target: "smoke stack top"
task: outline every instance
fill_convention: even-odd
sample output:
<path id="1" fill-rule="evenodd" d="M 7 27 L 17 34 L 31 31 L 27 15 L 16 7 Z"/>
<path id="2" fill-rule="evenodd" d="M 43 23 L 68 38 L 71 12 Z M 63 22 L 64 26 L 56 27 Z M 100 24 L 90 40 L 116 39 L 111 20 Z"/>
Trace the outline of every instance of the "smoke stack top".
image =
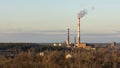
<path id="1" fill-rule="evenodd" d="M 81 10 L 78 14 L 78 18 L 82 18 L 83 17 L 87 14 L 87 10 L 83 9 L 85 10 Z"/>

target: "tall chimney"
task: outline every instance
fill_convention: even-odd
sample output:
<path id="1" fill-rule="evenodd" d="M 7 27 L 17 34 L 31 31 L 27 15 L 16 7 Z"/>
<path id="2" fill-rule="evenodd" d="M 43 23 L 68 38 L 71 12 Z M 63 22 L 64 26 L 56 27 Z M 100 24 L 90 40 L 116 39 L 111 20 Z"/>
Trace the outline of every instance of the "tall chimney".
<path id="1" fill-rule="evenodd" d="M 76 46 L 76 35 L 74 38 L 74 46 Z"/>
<path id="2" fill-rule="evenodd" d="M 86 13 L 87 15 L 87 11 L 85 10 L 83 10 L 79 12 L 78 15 L 78 46 L 79 46 L 81 42 L 80 41 L 80 19 L 85 16 Z"/>
<path id="3" fill-rule="evenodd" d="M 80 44 L 80 17 L 78 17 L 78 47 Z"/>
<path id="4" fill-rule="evenodd" d="M 68 27 L 68 40 L 67 38 L 68 42 L 68 46 L 70 43 L 70 38 L 69 31 L 70 29 Z"/>

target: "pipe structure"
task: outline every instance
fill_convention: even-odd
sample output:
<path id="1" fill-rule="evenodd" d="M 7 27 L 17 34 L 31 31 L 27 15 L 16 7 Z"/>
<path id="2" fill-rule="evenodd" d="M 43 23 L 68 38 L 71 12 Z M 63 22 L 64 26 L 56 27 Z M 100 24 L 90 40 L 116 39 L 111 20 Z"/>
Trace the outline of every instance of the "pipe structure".
<path id="1" fill-rule="evenodd" d="M 70 29 L 68 27 L 68 40 L 67 38 L 68 42 L 68 46 L 70 43 L 70 31 L 69 33 Z"/>
<path id="2" fill-rule="evenodd" d="M 78 17 L 78 47 L 80 44 L 80 17 Z"/>
<path id="3" fill-rule="evenodd" d="M 76 44 L 76 35 L 74 38 L 74 47 Z"/>

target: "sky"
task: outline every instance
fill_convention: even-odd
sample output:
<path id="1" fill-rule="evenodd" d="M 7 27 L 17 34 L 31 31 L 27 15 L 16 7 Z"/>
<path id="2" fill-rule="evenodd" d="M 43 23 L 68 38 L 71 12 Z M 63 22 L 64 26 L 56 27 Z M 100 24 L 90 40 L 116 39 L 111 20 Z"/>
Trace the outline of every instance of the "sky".
<path id="1" fill-rule="evenodd" d="M 81 27 L 82 41 L 85 42 L 108 42 L 115 41 L 119 42 L 120 40 L 119 41 L 120 35 L 119 37 L 120 31 L 120 18 L 120 0 L 0 0 L 0 41 L 3 42 L 61 42 L 66 39 L 66 32 L 67 28 L 70 28 L 72 36 L 77 36 L 77 15 L 81 10 L 85 9 L 87 10 L 87 14 L 81 19 Z M 94 37 L 93 36 L 95 34 L 96 34 Z M 107 38 L 107 39 L 105 38 L 106 36 Z M 94 41 L 97 40 L 99 41 Z"/>

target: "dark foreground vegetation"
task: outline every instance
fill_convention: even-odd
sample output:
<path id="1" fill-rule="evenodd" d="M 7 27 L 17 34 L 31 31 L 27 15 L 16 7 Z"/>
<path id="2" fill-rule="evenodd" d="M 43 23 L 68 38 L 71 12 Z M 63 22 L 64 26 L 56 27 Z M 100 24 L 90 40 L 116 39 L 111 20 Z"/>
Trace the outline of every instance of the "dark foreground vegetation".
<path id="1" fill-rule="evenodd" d="M 0 44 L 0 50 L 2 51 L 7 50 L 7 51 L 16 49 L 18 51 L 17 56 L 16 54 L 14 58 L 7 58 L 2 55 L 0 57 L 0 68 L 120 68 L 120 50 L 110 50 L 106 48 L 100 49 L 94 49 L 88 50 L 80 48 L 70 48 L 55 46 L 49 46 L 37 44 L 28 44 L 30 43 L 24 44 L 19 44 L 15 43 L 17 44 Z M 71 55 L 70 56 L 66 57 L 67 55 Z"/>

